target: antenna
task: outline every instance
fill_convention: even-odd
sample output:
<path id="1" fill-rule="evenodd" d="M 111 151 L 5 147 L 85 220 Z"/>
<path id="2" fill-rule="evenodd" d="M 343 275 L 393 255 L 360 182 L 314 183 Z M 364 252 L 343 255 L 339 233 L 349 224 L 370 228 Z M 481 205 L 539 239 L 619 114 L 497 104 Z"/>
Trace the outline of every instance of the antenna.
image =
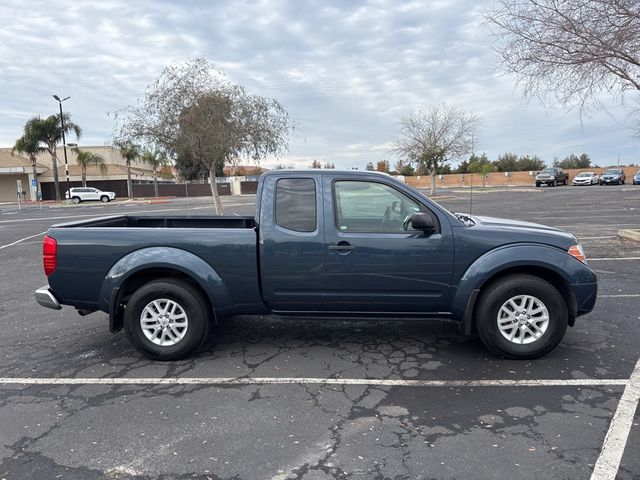
<path id="1" fill-rule="evenodd" d="M 470 190 L 469 209 L 469 216 L 473 215 L 472 214 L 473 196 L 473 168 L 471 168 Z M 472 131 L 472 158 L 476 157 L 475 156 L 475 132 Z M 470 168 L 472 162 L 468 162 L 470 163 Z"/>

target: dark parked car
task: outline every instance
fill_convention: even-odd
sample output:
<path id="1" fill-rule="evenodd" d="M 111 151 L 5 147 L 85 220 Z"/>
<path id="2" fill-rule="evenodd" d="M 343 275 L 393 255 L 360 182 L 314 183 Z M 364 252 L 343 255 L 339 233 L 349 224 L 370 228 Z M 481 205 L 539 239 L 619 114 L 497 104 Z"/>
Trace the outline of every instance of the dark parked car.
<path id="1" fill-rule="evenodd" d="M 623 169 L 617 168 L 613 168 L 611 169 L 607 169 L 600 178 L 600 185 L 613 184 L 619 185 L 625 183 L 625 173 Z"/>
<path id="2" fill-rule="evenodd" d="M 276 170 L 260 176 L 255 216 L 205 217 L 200 216 L 146 217 L 121 215 L 52 226 L 44 240 L 44 266 L 49 285 L 36 290 L 36 300 L 43 306 L 60 310 L 62 304 L 74 306 L 83 315 L 98 310 L 108 313 L 111 332 L 124 328 L 130 340 L 145 356 L 165 360 L 183 358 L 198 348 L 207 336 L 212 323 L 232 314 L 259 315 L 271 313 L 311 317 L 420 318 L 438 317 L 456 320 L 466 335 L 476 331 L 485 345 L 497 354 L 513 358 L 535 358 L 552 350 L 579 316 L 592 311 L 596 300 L 598 278 L 588 266 L 582 249 L 572 234 L 545 225 L 452 213 L 415 190 L 385 174 L 362 172 Z"/>
<path id="3" fill-rule="evenodd" d="M 536 187 L 539 187 L 543 184 L 554 186 L 560 184 L 567 185 L 569 176 L 565 171 L 558 167 L 549 167 L 544 169 L 535 177 Z"/>
<path id="4" fill-rule="evenodd" d="M 640 169 L 633 177 L 633 185 L 640 185 Z"/>

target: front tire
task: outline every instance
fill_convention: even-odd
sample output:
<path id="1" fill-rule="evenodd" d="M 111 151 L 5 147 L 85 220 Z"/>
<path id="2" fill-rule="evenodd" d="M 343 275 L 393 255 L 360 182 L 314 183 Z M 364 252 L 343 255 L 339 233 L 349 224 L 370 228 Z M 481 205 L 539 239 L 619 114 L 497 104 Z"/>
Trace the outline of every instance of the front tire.
<path id="1" fill-rule="evenodd" d="M 127 303 L 124 318 L 125 331 L 132 344 L 144 355 L 155 360 L 179 360 L 192 354 L 205 340 L 209 330 L 210 320 L 208 302 L 193 286 L 183 281 L 166 278 L 148 283 L 136 290 Z"/>
<path id="2" fill-rule="evenodd" d="M 568 311 L 562 295 L 548 282 L 536 276 L 525 274 L 504 276 L 486 287 L 480 297 L 476 311 L 475 319 L 478 333 L 485 346 L 494 353 L 503 357 L 517 359 L 533 359 L 544 355 L 554 349 L 564 336 L 568 323 Z"/>
<path id="3" fill-rule="evenodd" d="M 102 203 L 108 203 L 110 200 L 108 196 L 104 195 L 103 194 L 100 199 Z"/>

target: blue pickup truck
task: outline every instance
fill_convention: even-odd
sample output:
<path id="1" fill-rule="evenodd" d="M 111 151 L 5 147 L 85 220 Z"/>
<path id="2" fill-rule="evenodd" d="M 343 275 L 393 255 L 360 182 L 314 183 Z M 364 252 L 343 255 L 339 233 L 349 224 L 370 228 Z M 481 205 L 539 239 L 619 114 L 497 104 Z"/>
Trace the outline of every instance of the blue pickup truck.
<path id="1" fill-rule="evenodd" d="M 44 239 L 43 258 L 49 285 L 36 290 L 36 300 L 45 307 L 60 309 L 62 304 L 73 306 L 83 315 L 99 310 L 108 313 L 111 333 L 123 329 L 138 350 L 152 359 L 171 360 L 187 357 L 200 347 L 213 323 L 232 315 L 270 314 L 327 317 L 449 318 L 458 322 L 464 334 L 477 334 L 489 350 L 503 357 L 528 359 L 538 357 L 552 350 L 562 340 L 567 326 L 594 308 L 597 292 L 597 277 L 588 266 L 582 249 L 572 234 L 539 224 L 451 213 L 415 190 L 389 176 L 372 172 L 306 171 L 279 171 L 264 173 L 259 183 L 255 217 L 181 216 L 113 216 L 52 226 Z"/>

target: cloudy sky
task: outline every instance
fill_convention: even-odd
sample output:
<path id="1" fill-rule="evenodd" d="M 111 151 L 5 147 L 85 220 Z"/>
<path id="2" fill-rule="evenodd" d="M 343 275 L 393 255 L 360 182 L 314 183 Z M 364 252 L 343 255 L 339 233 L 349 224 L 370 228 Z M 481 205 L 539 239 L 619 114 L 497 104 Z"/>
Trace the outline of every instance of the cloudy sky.
<path id="1" fill-rule="evenodd" d="M 245 85 L 250 92 L 279 99 L 299 126 L 290 143 L 289 155 L 280 163 L 307 167 L 313 159 L 334 162 L 338 168 L 364 167 L 368 161 L 392 158 L 389 150 L 398 137 L 399 119 L 411 111 L 443 102 L 461 107 L 481 116 L 484 123 L 477 146 L 492 158 L 507 151 L 540 155 L 547 163 L 572 153 L 588 152 L 599 165 L 614 163 L 619 154 L 622 163 L 638 162 L 638 143 L 631 139 L 626 110 L 617 100 L 604 98 L 610 113 L 594 112 L 582 118 L 576 113 L 524 101 L 512 78 L 495 73 L 496 58 L 490 47 L 490 35 L 482 23 L 481 11 L 493 3 L 473 0 L 431 0 L 404 2 L 395 0 L 347 1 L 140 1 L 47 1 L 3 0 L 0 4 L 0 129 L 0 147 L 12 146 L 29 116 L 55 114 L 58 106 L 50 95 L 72 96 L 64 105 L 84 130 L 80 145 L 103 145 L 108 139 L 114 125 L 109 113 L 136 102 L 165 65 L 201 56 L 211 61 L 233 81 Z"/>

